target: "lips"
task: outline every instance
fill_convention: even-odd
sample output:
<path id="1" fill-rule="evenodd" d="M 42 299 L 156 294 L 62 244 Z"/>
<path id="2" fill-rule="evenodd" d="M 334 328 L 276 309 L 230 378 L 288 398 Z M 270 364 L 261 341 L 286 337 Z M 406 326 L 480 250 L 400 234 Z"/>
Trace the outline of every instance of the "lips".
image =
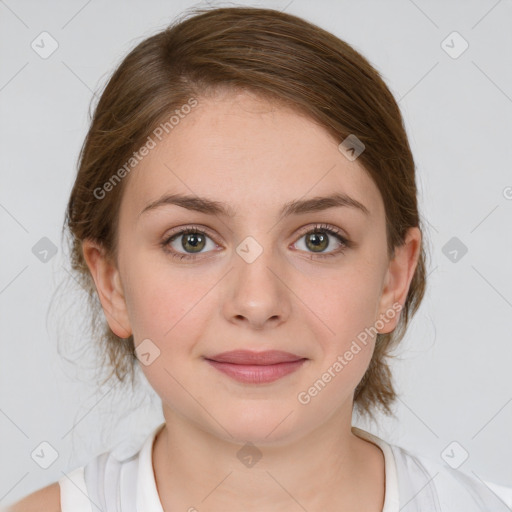
<path id="1" fill-rule="evenodd" d="M 298 370 L 307 359 L 292 353 L 280 351 L 272 351 L 256 352 L 244 350 L 236 350 L 218 354 L 209 358 L 205 358 L 209 364 L 224 374 L 242 383 L 258 384 L 269 383 L 279 379 Z"/>
<path id="2" fill-rule="evenodd" d="M 224 352 L 208 358 L 206 358 L 214 361 L 242 365 L 269 365 L 287 362 L 297 361 L 305 358 L 288 352 L 272 350 L 274 351 L 255 352 L 246 350 L 236 350 L 234 351 Z"/>

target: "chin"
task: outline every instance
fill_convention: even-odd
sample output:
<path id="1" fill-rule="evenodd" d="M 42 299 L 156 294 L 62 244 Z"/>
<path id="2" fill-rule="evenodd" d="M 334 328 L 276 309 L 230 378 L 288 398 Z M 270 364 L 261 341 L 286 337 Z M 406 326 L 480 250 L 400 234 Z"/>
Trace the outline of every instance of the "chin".
<path id="1" fill-rule="evenodd" d="M 221 425 L 225 426 L 229 434 L 216 423 L 210 425 L 215 429 L 215 433 L 227 441 L 243 444 L 250 442 L 258 446 L 270 446 L 290 442 L 301 435 L 298 430 L 302 430 L 297 422 L 300 418 L 298 416 L 299 409 L 294 405 L 267 400 L 246 400 L 241 403 L 233 405 L 214 415 Z"/>

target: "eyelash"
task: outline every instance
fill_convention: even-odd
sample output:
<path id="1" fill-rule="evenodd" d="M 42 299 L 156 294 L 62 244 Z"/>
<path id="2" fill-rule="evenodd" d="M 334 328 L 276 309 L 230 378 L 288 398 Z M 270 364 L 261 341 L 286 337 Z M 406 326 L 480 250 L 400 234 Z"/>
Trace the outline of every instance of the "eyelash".
<path id="1" fill-rule="evenodd" d="M 323 254 L 321 253 L 311 253 L 311 259 L 321 259 L 340 255 L 344 253 L 347 248 L 351 248 L 353 244 L 349 240 L 345 238 L 337 228 L 324 224 L 318 224 L 302 232 L 297 240 L 308 234 L 317 232 L 329 234 L 337 238 L 341 244 L 339 248 L 331 252 Z M 169 244 L 178 237 L 188 234 L 198 234 L 206 236 L 215 241 L 204 228 L 193 226 L 189 226 L 166 237 L 160 244 L 164 250 L 173 258 L 180 260 L 186 259 L 192 261 L 202 257 L 201 253 L 195 254 L 180 253 L 168 248 Z"/>

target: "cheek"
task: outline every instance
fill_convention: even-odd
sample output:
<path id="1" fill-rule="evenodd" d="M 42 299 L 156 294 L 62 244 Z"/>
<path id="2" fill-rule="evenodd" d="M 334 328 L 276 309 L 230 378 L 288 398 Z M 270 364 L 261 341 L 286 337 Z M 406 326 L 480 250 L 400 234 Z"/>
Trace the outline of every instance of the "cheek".
<path id="1" fill-rule="evenodd" d="M 312 368 L 311 374 L 297 395 L 297 402 L 313 417 L 324 417 L 333 413 L 337 404 L 341 404 L 350 398 L 367 369 L 374 351 L 375 335 L 371 328 L 376 321 L 375 312 L 378 301 L 378 281 L 372 273 L 356 272 L 352 270 L 339 273 L 338 277 L 330 279 L 323 292 L 310 296 L 313 311 L 322 321 L 323 328 L 317 332 L 317 360 Z"/>
<path id="2" fill-rule="evenodd" d="M 147 338 L 149 334 L 162 336 L 185 315 L 195 296 L 199 293 L 197 280 L 193 280 L 193 286 L 187 273 L 176 269 L 157 251 L 148 251 L 132 248 L 131 252 L 125 251 L 131 256 L 124 259 L 124 273 L 126 277 L 126 302 L 134 333 Z"/>
<path id="3" fill-rule="evenodd" d="M 207 279 L 202 279 L 189 273 L 174 269 L 167 265 L 154 261 L 149 265 L 141 258 L 133 267 L 129 277 L 131 293 L 127 303 L 134 336 L 135 346 L 139 347 L 138 352 L 141 370 L 152 387 L 165 402 L 179 409 L 190 406 L 188 393 L 184 392 L 183 386 L 189 377 L 186 373 L 190 370 L 184 364 L 194 356 L 193 351 L 196 343 L 204 332 L 204 322 L 208 317 L 205 307 L 209 306 L 207 301 L 201 300 L 212 286 Z M 148 364 L 144 364 L 143 353 L 150 353 Z M 200 390 L 194 390 L 194 396 L 200 396 Z"/>
<path id="4" fill-rule="evenodd" d="M 328 278 L 304 283 L 299 296 L 307 298 L 305 302 L 320 321 L 319 325 L 323 326 L 322 335 L 317 338 L 325 343 L 324 350 L 331 352 L 335 350 L 340 351 L 363 331 L 373 325 L 377 317 L 378 306 L 380 295 L 380 276 L 376 269 L 369 266 L 358 267 L 346 265 L 337 272 L 332 272 Z"/>

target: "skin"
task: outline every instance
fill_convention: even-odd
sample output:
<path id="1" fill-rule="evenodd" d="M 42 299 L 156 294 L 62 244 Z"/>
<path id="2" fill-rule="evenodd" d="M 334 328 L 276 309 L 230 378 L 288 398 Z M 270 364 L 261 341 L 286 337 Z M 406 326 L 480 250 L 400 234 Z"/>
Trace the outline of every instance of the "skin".
<path id="1" fill-rule="evenodd" d="M 384 501 L 384 457 L 379 447 L 351 433 L 354 390 L 368 367 L 376 338 L 371 338 L 345 367 L 306 405 L 299 403 L 297 393 L 308 389 L 351 345 L 356 336 L 392 309 L 393 304 L 404 304 L 418 258 L 421 234 L 417 228 L 410 229 L 406 241 L 389 260 L 386 251 L 385 212 L 380 192 L 358 160 L 350 161 L 338 150 L 338 142 L 312 120 L 292 110 L 247 93 L 225 91 L 204 99 L 129 174 L 120 209 L 118 262 L 111 262 L 93 241 L 84 241 L 83 250 L 111 329 L 120 337 L 134 336 L 136 346 L 148 338 L 161 353 L 150 365 L 140 365 L 149 382 L 161 398 L 166 425 L 157 435 L 153 448 L 153 465 L 159 495 L 165 510 L 231 511 L 326 510 L 381 511 Z M 308 359 L 299 370 L 269 384 L 242 384 L 217 371 L 203 357 L 240 348 L 260 351 L 276 349 L 294 353 Z M 278 210 L 289 201 L 328 195 L 337 190 L 365 204 L 370 214 L 345 206 L 278 219 Z M 140 215 L 145 206 L 166 193 L 181 193 L 205 197 L 228 204 L 236 213 L 232 218 L 193 211 L 169 204 Z M 208 230 L 206 245 L 193 262 L 172 258 L 160 244 L 179 228 L 194 225 Z M 335 256 L 322 258 L 307 243 L 305 233 L 320 223 L 338 228 L 353 245 Z M 235 249 L 248 235 L 254 238 L 264 251 L 250 264 Z M 252 468 L 241 463 L 236 452 L 249 441 L 255 445 L 262 457 Z M 331 234 L 325 253 L 335 252 L 341 243 Z M 188 254 L 181 244 L 186 234 L 171 242 L 177 253 Z M 398 313 L 379 332 L 392 332 L 399 318 Z"/>

